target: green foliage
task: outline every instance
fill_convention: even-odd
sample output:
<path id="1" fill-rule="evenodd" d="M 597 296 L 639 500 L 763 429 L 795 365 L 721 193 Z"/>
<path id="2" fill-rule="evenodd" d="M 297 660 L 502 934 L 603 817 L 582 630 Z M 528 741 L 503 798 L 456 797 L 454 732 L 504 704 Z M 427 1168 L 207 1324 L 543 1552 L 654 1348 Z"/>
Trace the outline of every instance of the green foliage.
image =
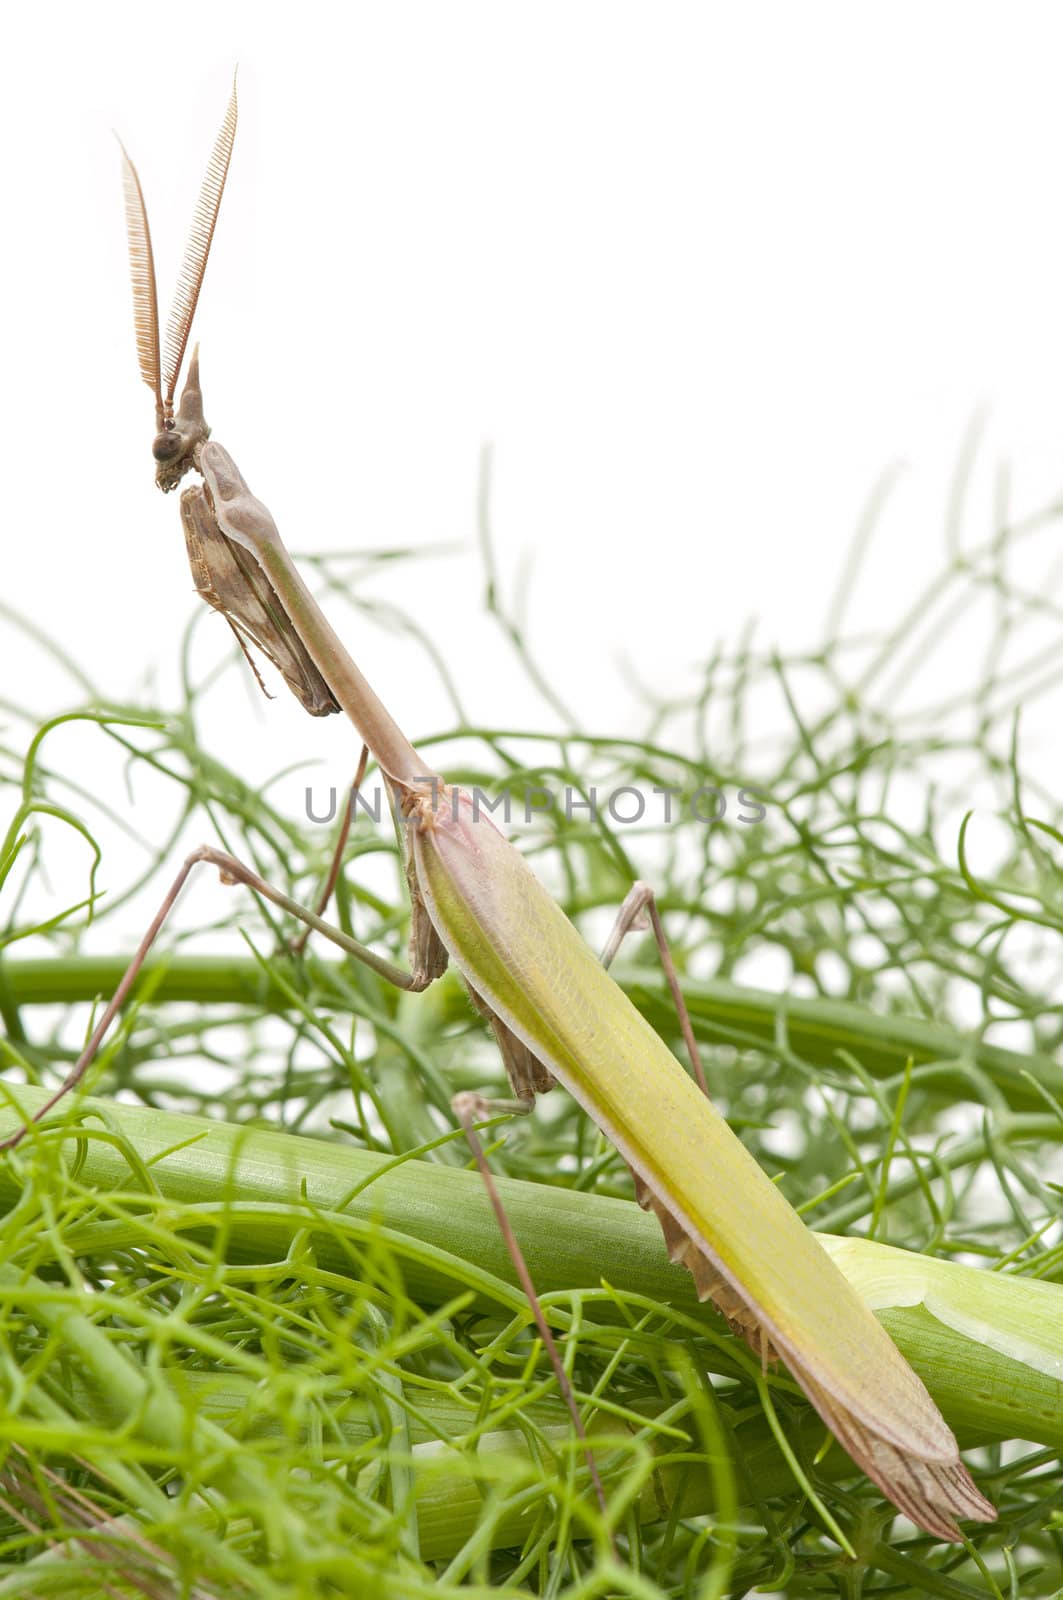
<path id="1" fill-rule="evenodd" d="M 582 1205 L 631 1194 L 624 1165 L 562 1093 L 546 1097 L 530 1120 L 497 1128 L 492 1164 L 573 1208 L 529 1207 L 522 1225 L 540 1290 L 555 1317 L 605 1480 L 619 1557 L 614 1560 L 524 1305 L 477 1227 L 484 1209 L 447 1111 L 455 1089 L 502 1082 L 487 1035 L 451 976 L 421 997 L 404 996 L 313 942 L 303 959 L 285 952 L 288 931 L 239 890 L 210 929 L 170 938 L 92 1074 L 93 1114 L 69 1107 L 7 1162 L 0 1276 L 0 1383 L 3 1401 L 0 1594 L 411 1595 L 441 1592 L 698 1597 L 760 1589 L 792 1595 L 1049 1595 L 1061 1586 L 1059 1412 L 1046 1400 L 1024 1439 L 1005 1439 L 973 1389 L 962 1417 L 969 1460 L 1002 1515 L 954 1549 L 912 1531 L 833 1447 L 784 1372 L 763 1376 L 687 1288 L 637 1287 L 631 1275 L 656 1243 L 623 1206 L 585 1239 Z M 720 647 L 687 701 L 649 708 L 644 737 L 477 728 L 461 711 L 425 751 L 449 777 L 485 788 L 678 789 L 673 818 L 620 827 L 608 814 L 553 811 L 511 831 L 594 943 L 635 876 L 655 882 L 719 1105 L 813 1225 L 1033 1279 L 1060 1280 L 1060 812 L 1046 789 L 1021 776 L 1018 711 L 1057 684 L 1063 644 L 1049 573 L 1060 520 L 1054 510 L 962 550 L 898 625 L 872 640 L 836 636 L 801 658 Z M 202 740 L 192 670 L 180 709 L 79 702 L 84 768 L 52 767 L 61 719 L 11 733 L 2 759 L 10 822 L 0 849 L 0 1005 L 9 1082 L 54 1086 L 78 1052 L 94 999 L 110 994 L 180 855 L 179 843 L 218 837 L 297 899 L 312 902 L 327 870 L 328 844 L 246 785 Z M 401 960 L 407 921 L 393 839 L 365 821 L 353 829 L 336 917 L 348 932 Z M 360 1155 L 461 1185 L 443 1214 L 449 1245 L 354 1218 L 334 1163 L 375 1196 Z M 146 866 L 119 883 L 121 854 L 108 837 L 103 899 L 96 840 L 124 828 L 122 797 L 94 781 L 96 752 L 113 751 L 179 801 Z M 940 695 L 911 677 L 922 646 L 989 605 L 970 693 Z M 648 941 L 630 941 L 616 974 L 682 1059 L 676 1022 Z M 236 1139 L 224 1157 L 182 1111 L 273 1141 L 258 1168 L 298 1174 L 284 1193 L 264 1195 Z M 916 1308 L 892 1328 L 933 1388 L 940 1327 Z M 542 684 L 489 567 L 489 599 L 522 665 Z M 689 797 L 710 785 L 729 796 L 729 814 L 714 827 L 692 816 Z M 990 860 L 963 819 L 974 803 L 997 818 Z M 763 822 L 738 823 L 734 796 L 745 786 L 763 795 Z M 607 1284 L 571 1277 L 577 1233 Z M 89 875 L 62 855 L 67 834 L 88 846 Z M 847 1534 L 855 1561 L 832 1538 L 824 1512 Z M 779 1423 L 794 1453 L 789 1465 L 772 1438 Z"/>

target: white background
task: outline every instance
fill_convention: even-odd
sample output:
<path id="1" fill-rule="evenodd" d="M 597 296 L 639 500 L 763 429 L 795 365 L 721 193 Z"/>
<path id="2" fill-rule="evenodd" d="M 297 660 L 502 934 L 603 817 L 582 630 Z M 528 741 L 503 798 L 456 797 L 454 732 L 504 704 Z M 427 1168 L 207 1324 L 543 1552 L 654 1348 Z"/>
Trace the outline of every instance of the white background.
<path id="1" fill-rule="evenodd" d="M 757 615 L 764 643 L 814 641 L 855 522 L 882 469 L 903 461 L 854 620 L 892 621 L 920 573 L 939 564 L 947 489 L 964 433 L 981 405 L 989 418 L 969 510 L 974 533 L 989 531 L 994 466 L 1007 457 L 1017 513 L 1043 504 L 1063 479 L 1063 107 L 1056 5 L 653 4 L 213 5 L 13 7 L 5 14 L 0 129 L 4 157 L 3 598 L 59 636 L 108 696 L 132 695 L 152 676 L 162 697 L 176 695 L 178 637 L 194 607 L 175 503 L 152 486 L 152 401 L 136 377 L 115 129 L 137 161 L 149 204 L 165 309 L 206 159 L 239 61 L 241 107 L 236 152 L 198 322 L 208 418 L 296 550 L 457 542 L 464 551 L 372 579 L 375 596 L 405 601 L 447 655 L 472 717 L 513 726 L 551 720 L 483 620 L 474 531 L 478 454 L 493 442 L 495 542 L 509 592 L 529 559 L 531 636 L 548 670 L 597 731 L 628 730 L 640 714 L 618 659 L 660 693 L 689 691 L 709 650 Z M 252 778 L 301 757 L 347 773 L 353 746 L 340 717 L 312 724 L 283 691 L 271 707 L 233 673 L 212 738 Z M 415 737 L 451 721 L 443 694 L 422 656 L 368 627 L 351 645 Z M 71 682 L 3 624 L 2 693 L 41 714 L 81 698 Z M 197 636 L 203 665 L 230 647 L 222 621 L 206 618 Z M 962 683 L 963 659 L 941 664 Z"/>

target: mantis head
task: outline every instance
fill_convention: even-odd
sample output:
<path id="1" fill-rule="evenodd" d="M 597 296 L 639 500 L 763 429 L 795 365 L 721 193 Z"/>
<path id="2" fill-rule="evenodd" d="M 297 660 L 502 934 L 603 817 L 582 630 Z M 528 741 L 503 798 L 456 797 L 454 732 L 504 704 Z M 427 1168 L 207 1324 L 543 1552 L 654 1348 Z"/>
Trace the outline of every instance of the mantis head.
<path id="1" fill-rule="evenodd" d="M 197 464 L 199 448 L 209 436 L 210 429 L 204 418 L 202 393 L 200 388 L 197 344 L 193 351 L 176 416 L 168 423 L 164 422 L 153 442 L 152 450 L 156 465 L 156 483 L 165 493 L 174 489 L 188 470 Z"/>

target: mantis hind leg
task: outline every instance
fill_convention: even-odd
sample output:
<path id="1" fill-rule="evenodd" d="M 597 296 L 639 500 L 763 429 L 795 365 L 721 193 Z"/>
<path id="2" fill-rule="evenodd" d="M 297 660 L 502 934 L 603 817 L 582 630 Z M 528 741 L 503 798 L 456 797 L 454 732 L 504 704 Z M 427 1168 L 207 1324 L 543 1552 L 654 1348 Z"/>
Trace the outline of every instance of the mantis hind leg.
<path id="1" fill-rule="evenodd" d="M 334 891 L 342 869 L 342 863 L 354 815 L 358 795 L 365 776 L 370 750 L 363 743 L 356 773 L 349 791 L 344 813 L 333 851 L 328 874 L 315 909 L 318 916 L 323 916 Z M 302 933 L 290 942 L 289 948 L 294 956 L 302 953 L 313 929 L 307 924 Z"/>
<path id="2" fill-rule="evenodd" d="M 216 866 L 224 883 L 242 885 L 325 936 L 385 980 L 406 991 L 420 992 L 439 976 L 446 966 L 446 953 L 437 942 L 418 940 L 416 920 L 411 939 L 411 971 L 405 970 L 365 946 L 273 886 L 236 857 L 213 846 L 203 845 L 189 854 L 166 893 L 114 993 L 100 1017 L 83 1051 L 60 1085 L 35 1114 L 32 1121 L 39 1122 L 67 1094 L 83 1080 L 109 1028 L 127 1000 L 147 956 L 195 867 L 203 863 Z M 28 1132 L 28 1123 L 0 1143 L 0 1153 L 17 1145 Z"/>
<path id="3" fill-rule="evenodd" d="M 491 1025 L 516 1099 L 509 1101 L 496 1100 L 474 1090 L 456 1094 L 451 1104 L 472 1151 L 513 1264 L 526 1295 L 565 1402 L 584 1450 L 595 1494 L 605 1514 L 604 1492 L 568 1376 L 519 1244 L 510 1224 L 474 1124 L 500 1112 L 527 1113 L 533 1108 L 535 1094 L 553 1087 L 554 1080 L 546 1065 L 498 1018 L 484 999 L 470 988 L 472 1002 Z M 774 1353 L 744 1305 L 703 1256 L 688 1251 L 690 1242 L 666 1209 L 661 1207 L 637 1173 L 633 1173 L 638 1203 L 659 1215 L 671 1259 L 684 1262 L 693 1273 L 700 1298 L 712 1298 L 737 1332 L 741 1333 L 766 1362 Z M 697 1081 L 707 1096 L 705 1073 L 652 888 L 638 880 L 625 898 L 600 960 L 608 968 L 625 936 L 632 931 L 653 931 Z"/>

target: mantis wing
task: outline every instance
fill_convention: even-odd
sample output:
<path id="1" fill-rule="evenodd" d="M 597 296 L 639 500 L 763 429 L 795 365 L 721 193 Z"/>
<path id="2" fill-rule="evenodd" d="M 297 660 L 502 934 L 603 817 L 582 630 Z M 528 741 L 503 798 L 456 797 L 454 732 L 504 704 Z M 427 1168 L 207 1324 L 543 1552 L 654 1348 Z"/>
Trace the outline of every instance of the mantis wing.
<path id="1" fill-rule="evenodd" d="M 956 1441 L 918 1376 L 800 1218 L 617 985 L 519 855 L 464 792 L 445 789 L 437 806 L 426 800 L 411 812 L 410 840 L 419 886 L 438 934 L 468 982 L 518 1039 L 567 1088 L 622 1154 L 635 1175 L 640 1201 L 659 1216 L 672 1258 L 690 1268 L 702 1299 L 711 1296 L 763 1357 L 778 1353 L 842 1445 L 891 1500 L 918 1524 L 943 1538 L 958 1539 L 957 1517 L 995 1518 L 960 1459 Z"/>

